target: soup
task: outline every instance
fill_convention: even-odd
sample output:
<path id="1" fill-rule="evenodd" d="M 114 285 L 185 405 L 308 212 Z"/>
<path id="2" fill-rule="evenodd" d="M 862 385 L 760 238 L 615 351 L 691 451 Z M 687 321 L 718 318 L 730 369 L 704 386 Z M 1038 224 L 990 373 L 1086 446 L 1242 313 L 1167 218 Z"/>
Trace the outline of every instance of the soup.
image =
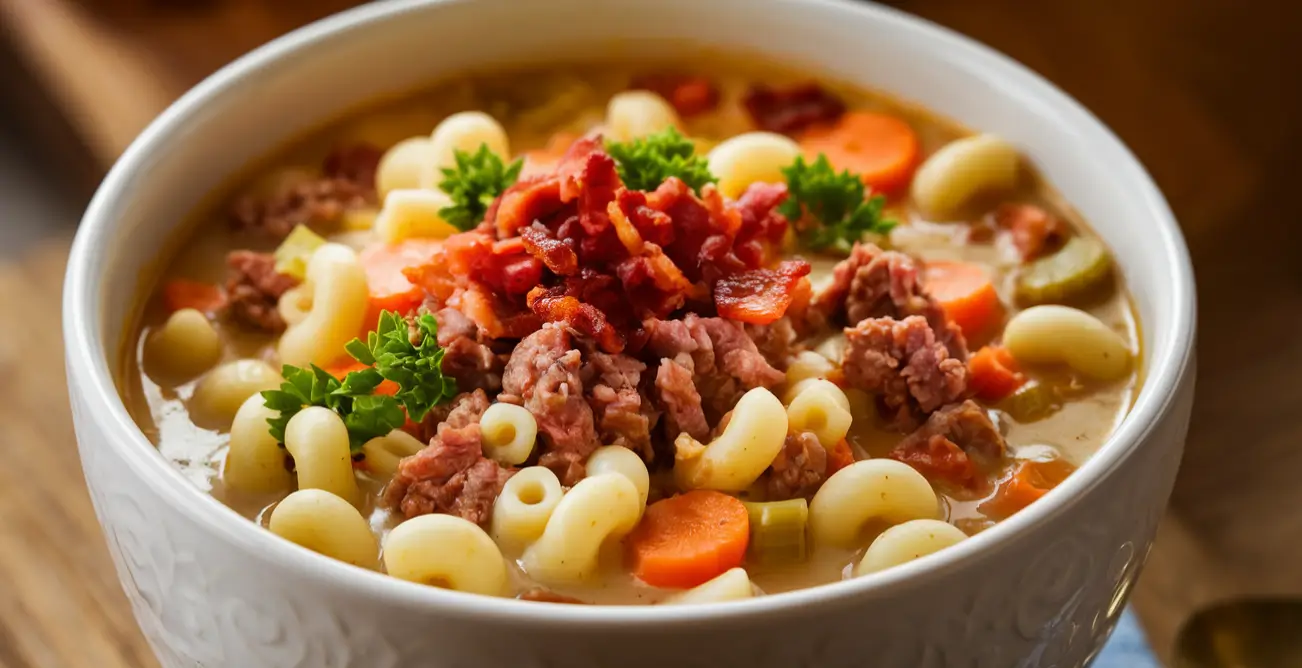
<path id="1" fill-rule="evenodd" d="M 359 112 L 277 152 L 195 220 L 193 233 L 149 294 L 123 375 L 124 394 L 141 428 L 190 480 L 268 531 L 330 557 L 421 584 L 540 601 L 615 604 L 686 603 L 748 598 L 870 574 L 942 550 L 1018 512 L 1050 491 L 1106 441 L 1138 390 L 1138 323 L 1105 246 L 1011 145 L 880 94 L 753 62 L 718 57 L 708 72 L 682 64 L 577 66 L 470 76 Z"/>

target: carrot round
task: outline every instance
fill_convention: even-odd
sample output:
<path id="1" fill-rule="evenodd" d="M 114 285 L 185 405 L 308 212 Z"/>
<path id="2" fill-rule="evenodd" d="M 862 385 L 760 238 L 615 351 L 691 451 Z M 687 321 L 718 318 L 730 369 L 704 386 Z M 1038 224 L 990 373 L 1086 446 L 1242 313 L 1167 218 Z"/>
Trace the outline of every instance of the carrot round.
<path id="1" fill-rule="evenodd" d="M 833 124 L 813 127 L 804 133 L 799 142 L 810 160 L 822 152 L 834 167 L 858 174 L 864 182 L 874 190 L 886 192 L 898 191 L 908 184 L 919 161 L 919 143 L 915 132 L 908 123 L 897 117 L 884 114 L 861 111 L 853 111 L 845 114 Z"/>
<path id="2" fill-rule="evenodd" d="M 966 337 L 975 338 L 996 324 L 1002 313 L 1002 306 L 997 292 L 984 267 L 973 263 L 942 261 L 930 261 L 925 265 L 924 280 L 927 290 L 939 303 L 948 318 L 960 327 Z"/>
<path id="3" fill-rule="evenodd" d="M 360 254 L 360 260 L 366 273 L 369 293 L 369 313 L 365 322 L 368 329 L 375 327 L 380 311 L 387 310 L 407 315 L 416 310 L 424 299 L 424 291 L 418 286 L 412 284 L 404 274 L 403 269 L 428 263 L 441 245 L 442 241 L 430 239 L 412 239 L 395 244 L 378 244 L 367 247 Z"/>
<path id="4" fill-rule="evenodd" d="M 650 504 L 641 521 L 627 539 L 626 544 L 634 574 L 648 584 L 661 587 L 688 588 L 701 584 L 742 563 L 749 542 L 749 518 L 747 510 L 740 500 L 724 493 L 707 490 L 695 490 Z"/>
<path id="5" fill-rule="evenodd" d="M 1001 483 L 994 495 L 980 505 L 979 509 L 988 516 L 998 520 L 1009 517 L 1039 499 L 1063 481 L 1074 470 L 1074 466 L 1064 460 L 1052 459 L 1045 461 L 1024 461 L 1019 464 L 1011 477 Z"/>
<path id="6" fill-rule="evenodd" d="M 222 290 L 218 285 L 184 279 L 172 279 L 163 287 L 163 299 L 168 311 L 173 312 L 187 308 L 191 308 L 206 313 L 212 313 L 222 308 L 226 302 L 226 298 Z"/>
<path id="7" fill-rule="evenodd" d="M 850 445 L 847 440 L 843 438 L 837 442 L 833 449 L 829 451 L 826 472 L 828 476 L 854 463 L 855 459 L 853 452 Z"/>
<path id="8" fill-rule="evenodd" d="M 972 355 L 968 362 L 969 372 L 968 386 L 977 397 L 989 402 L 996 402 L 1010 395 L 1026 382 L 1026 377 L 1019 370 L 1015 360 L 1007 349 L 1000 346 L 985 346 Z"/>

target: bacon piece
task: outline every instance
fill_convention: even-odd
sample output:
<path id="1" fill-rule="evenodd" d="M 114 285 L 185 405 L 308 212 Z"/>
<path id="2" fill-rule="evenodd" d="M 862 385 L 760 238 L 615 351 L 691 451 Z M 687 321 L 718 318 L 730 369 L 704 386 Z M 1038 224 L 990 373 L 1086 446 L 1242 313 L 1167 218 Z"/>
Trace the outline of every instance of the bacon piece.
<path id="1" fill-rule="evenodd" d="M 797 284 L 812 271 L 810 265 L 803 260 L 782 261 L 775 269 L 762 268 L 743 271 L 720 279 L 714 286 L 714 299 L 719 315 L 728 319 L 758 325 L 770 324 L 782 317 L 793 300 Z"/>
<path id="2" fill-rule="evenodd" d="M 1029 261 L 1041 256 L 1058 245 L 1067 235 L 1069 230 L 1060 219 L 1040 207 L 1027 204 L 1003 204 L 994 212 L 993 217 L 996 226 L 1009 231 L 1013 245 L 1017 250 L 1023 261 Z"/>
<path id="3" fill-rule="evenodd" d="M 565 287 L 544 288 L 539 285 L 528 293 L 527 302 L 530 309 L 544 321 L 549 322 L 563 323 L 578 332 L 596 340 L 603 351 L 610 353 L 620 353 L 624 348 L 626 343 L 622 335 L 611 326 L 604 313 L 590 304 L 584 303 L 565 293 Z"/>
<path id="4" fill-rule="evenodd" d="M 688 117 L 711 111 L 717 107 L 719 100 L 719 90 L 714 81 L 706 77 L 680 74 L 662 73 L 639 76 L 632 81 L 631 88 L 651 91 L 666 99 L 682 117 Z"/>
<path id="5" fill-rule="evenodd" d="M 549 229 L 537 221 L 533 225 L 519 229 L 526 250 L 557 275 L 567 276 L 578 272 L 578 259 L 570 239 L 561 240 L 554 237 Z"/>
<path id="6" fill-rule="evenodd" d="M 513 237 L 520 228 L 528 227 L 536 220 L 552 215 L 562 207 L 561 193 L 561 182 L 554 174 L 518 181 L 507 189 L 494 203 L 486 214 L 485 227 L 496 227 L 498 238 Z"/>
<path id="7" fill-rule="evenodd" d="M 784 134 L 794 134 L 814 124 L 836 121 L 847 110 L 844 102 L 814 82 L 810 82 L 783 89 L 774 89 L 761 84 L 753 86 L 743 98 L 742 102 L 755 124 L 763 130 Z"/>

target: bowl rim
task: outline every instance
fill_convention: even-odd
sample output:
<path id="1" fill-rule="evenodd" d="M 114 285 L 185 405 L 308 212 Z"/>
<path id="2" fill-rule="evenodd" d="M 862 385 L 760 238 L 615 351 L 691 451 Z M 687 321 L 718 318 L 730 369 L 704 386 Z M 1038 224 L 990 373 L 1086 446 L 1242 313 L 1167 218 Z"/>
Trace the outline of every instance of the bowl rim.
<path id="1" fill-rule="evenodd" d="M 1028 534 L 1067 511 L 1139 449 L 1170 410 L 1189 370 L 1193 350 L 1195 308 L 1193 271 L 1184 239 L 1168 204 L 1146 170 L 1114 133 L 1079 103 L 1033 71 L 992 48 L 935 23 L 886 6 L 844 0 L 769 0 L 829 14 L 829 20 L 875 22 L 941 49 L 951 50 L 1015 88 L 1052 106 L 1067 123 L 1095 139 L 1096 152 L 1124 176 L 1159 232 L 1162 251 L 1172 266 L 1172 327 L 1161 340 L 1154 340 L 1148 376 L 1129 413 L 1099 449 L 1067 481 L 1030 508 L 944 551 L 876 574 L 747 600 L 691 606 L 614 605 L 588 606 L 545 604 L 469 594 L 419 585 L 338 562 L 271 535 L 187 481 L 158 452 L 129 415 L 112 375 L 114 355 L 101 339 L 97 316 L 102 312 L 96 256 L 116 230 L 121 201 L 153 154 L 167 151 L 189 119 L 212 100 L 227 95 L 265 64 L 305 53 L 368 24 L 439 5 L 466 4 L 474 0 L 395 0 L 358 6 L 297 29 L 250 52 L 212 74 L 167 108 L 132 142 L 107 175 L 86 210 L 70 254 L 64 292 L 63 327 L 71 395 L 85 402 L 87 420 L 103 428 L 103 439 L 158 495 L 178 508 L 178 512 L 270 567 L 302 572 L 327 587 L 409 609 L 453 611 L 467 619 L 551 628 L 580 624 L 587 628 L 606 629 L 651 623 L 662 629 L 743 621 L 808 606 L 841 607 L 863 597 L 884 597 L 993 553 L 998 546 Z"/>

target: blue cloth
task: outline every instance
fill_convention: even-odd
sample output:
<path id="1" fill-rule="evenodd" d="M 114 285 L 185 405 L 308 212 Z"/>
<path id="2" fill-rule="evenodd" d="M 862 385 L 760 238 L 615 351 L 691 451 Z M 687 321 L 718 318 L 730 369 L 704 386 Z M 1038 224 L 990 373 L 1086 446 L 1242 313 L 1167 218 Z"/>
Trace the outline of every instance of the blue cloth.
<path id="1" fill-rule="evenodd" d="M 1107 644 L 1094 661 L 1091 668 L 1159 668 L 1159 664 L 1153 654 L 1132 610 L 1128 609 L 1124 612 Z"/>

